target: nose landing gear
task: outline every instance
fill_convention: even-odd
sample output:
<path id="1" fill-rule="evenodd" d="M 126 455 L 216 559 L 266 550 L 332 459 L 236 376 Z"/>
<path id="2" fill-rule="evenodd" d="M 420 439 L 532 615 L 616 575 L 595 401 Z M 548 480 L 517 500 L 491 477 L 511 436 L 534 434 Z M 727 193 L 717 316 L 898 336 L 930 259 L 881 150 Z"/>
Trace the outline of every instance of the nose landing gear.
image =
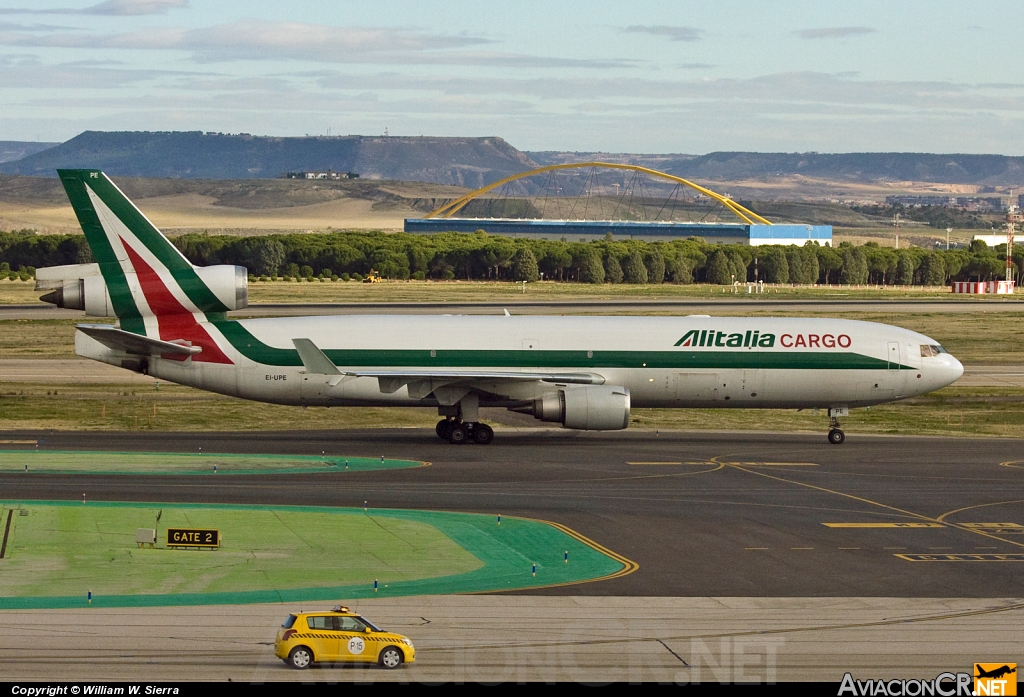
<path id="1" fill-rule="evenodd" d="M 830 430 L 828 434 L 828 439 L 831 444 L 835 445 L 839 445 L 843 443 L 845 439 L 845 433 L 840 429 L 840 425 L 837 417 L 833 416 L 830 419 Z"/>

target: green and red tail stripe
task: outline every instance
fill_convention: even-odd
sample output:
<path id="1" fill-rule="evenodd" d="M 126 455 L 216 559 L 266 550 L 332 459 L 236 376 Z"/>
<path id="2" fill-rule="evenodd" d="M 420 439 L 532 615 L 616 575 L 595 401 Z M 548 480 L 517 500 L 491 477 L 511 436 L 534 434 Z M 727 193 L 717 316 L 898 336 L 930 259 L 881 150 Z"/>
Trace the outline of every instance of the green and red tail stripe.
<path id="1" fill-rule="evenodd" d="M 202 280 L 193 266 L 104 173 L 97 170 L 57 170 L 100 270 L 121 328 L 127 331 L 168 341 L 188 342 L 204 349 L 191 360 L 214 363 L 234 363 L 208 328 L 208 319 L 221 319 L 228 308 Z"/>

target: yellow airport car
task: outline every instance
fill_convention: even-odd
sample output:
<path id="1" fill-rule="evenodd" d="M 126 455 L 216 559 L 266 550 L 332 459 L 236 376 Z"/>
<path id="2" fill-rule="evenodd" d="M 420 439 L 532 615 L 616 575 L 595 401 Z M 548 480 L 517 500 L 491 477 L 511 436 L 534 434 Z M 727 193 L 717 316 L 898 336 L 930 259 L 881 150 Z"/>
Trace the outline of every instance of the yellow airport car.
<path id="1" fill-rule="evenodd" d="M 305 669 L 315 662 L 347 662 L 376 663 L 384 668 L 393 669 L 415 660 L 415 650 L 412 642 L 405 636 L 380 629 L 363 617 L 350 611 L 347 607 L 338 606 L 332 611 L 291 614 L 278 632 L 275 641 L 275 655 L 294 668 Z"/>

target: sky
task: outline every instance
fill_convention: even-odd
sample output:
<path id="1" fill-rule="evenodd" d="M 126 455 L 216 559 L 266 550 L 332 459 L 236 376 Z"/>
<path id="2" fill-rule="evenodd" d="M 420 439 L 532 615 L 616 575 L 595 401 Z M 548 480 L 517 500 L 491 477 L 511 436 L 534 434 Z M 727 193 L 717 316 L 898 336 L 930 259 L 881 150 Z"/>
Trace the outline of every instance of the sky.
<path id="1" fill-rule="evenodd" d="M 64 141 L 85 130 L 195 130 L 282 136 L 327 135 L 500 136 L 519 149 L 648 153 L 913 151 L 1024 155 L 1023 2 L 995 0 L 968 2 L 889 0 L 885 2 L 622 0 L 482 2 L 478 0 L 319 0 L 0 0 L 0 140 Z"/>

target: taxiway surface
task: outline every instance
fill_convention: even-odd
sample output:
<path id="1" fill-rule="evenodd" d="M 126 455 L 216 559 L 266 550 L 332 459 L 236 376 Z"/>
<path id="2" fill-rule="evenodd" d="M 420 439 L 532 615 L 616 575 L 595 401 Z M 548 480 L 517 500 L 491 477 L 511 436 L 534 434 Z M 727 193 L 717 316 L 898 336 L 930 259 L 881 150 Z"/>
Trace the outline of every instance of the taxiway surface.
<path id="1" fill-rule="evenodd" d="M 433 466 L 411 470 L 281 475 L 153 476 L 52 475 L 17 472 L 0 474 L 0 488 L 5 499 L 113 500 L 350 506 L 439 509 L 531 517 L 561 523 L 639 564 L 639 571 L 616 579 L 530 593 L 609 596 L 850 597 L 1006 598 L 1019 596 L 1024 548 L 1024 441 L 1012 439 L 957 439 L 850 435 L 843 446 L 830 446 L 823 435 L 642 431 L 597 434 L 544 430 L 499 433 L 491 446 L 453 446 L 420 429 L 293 433 L 6 433 L 7 441 L 36 441 L 45 449 L 253 452 L 366 456 L 428 460 Z M 24 442 L 1 447 L 36 447 Z"/>

